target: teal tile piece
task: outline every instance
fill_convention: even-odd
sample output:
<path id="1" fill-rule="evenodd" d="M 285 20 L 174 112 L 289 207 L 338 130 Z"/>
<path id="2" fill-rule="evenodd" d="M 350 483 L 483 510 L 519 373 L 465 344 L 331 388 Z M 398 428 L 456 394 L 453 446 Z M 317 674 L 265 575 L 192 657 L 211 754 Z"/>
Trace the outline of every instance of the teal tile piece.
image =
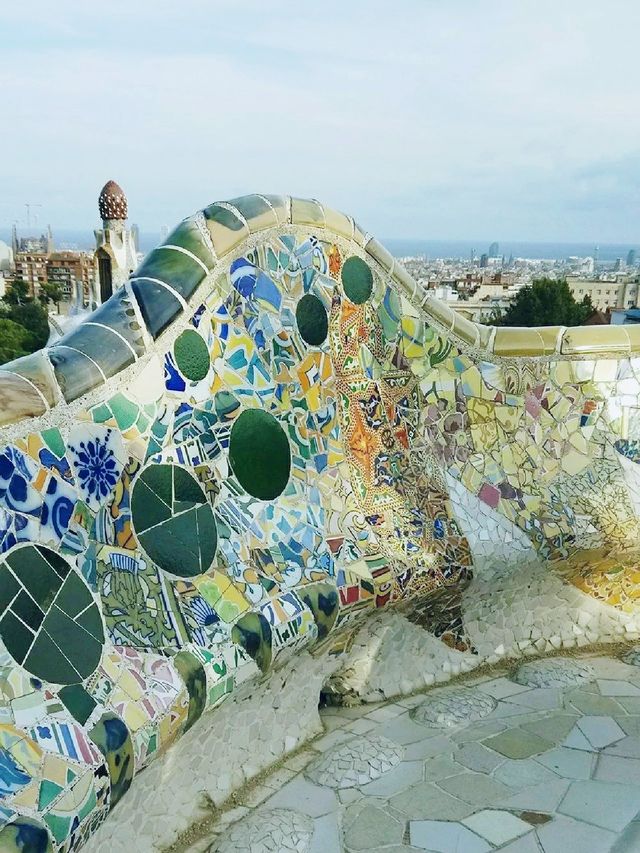
<path id="1" fill-rule="evenodd" d="M 143 329 L 138 319 L 130 297 L 126 288 L 119 288 L 107 301 L 93 312 L 90 318 L 92 323 L 98 323 L 114 330 L 124 338 L 139 358 L 145 351 Z"/>
<path id="2" fill-rule="evenodd" d="M 150 252 L 136 272 L 135 278 L 141 278 L 156 279 L 169 285 L 184 298 L 188 299 L 203 280 L 206 274 L 201 264 L 183 252 L 178 251 L 165 245 L 157 248 Z"/>
<path id="3" fill-rule="evenodd" d="M 181 303 L 170 290 L 155 282 L 148 279 L 140 279 L 131 282 L 131 287 L 143 317 L 146 327 L 155 340 L 183 310 Z"/>
<path id="4" fill-rule="evenodd" d="M 44 618 L 44 613 L 29 594 L 23 589 L 16 598 L 11 607 L 12 612 L 17 616 L 30 628 L 35 632 L 40 626 Z"/>
<path id="5" fill-rule="evenodd" d="M 20 582 L 43 610 L 46 611 L 52 602 L 62 583 L 64 570 L 63 566 L 69 568 L 65 560 L 54 553 L 56 571 L 50 562 L 43 557 L 41 549 L 33 546 L 16 548 L 7 556 L 6 561 Z"/>
<path id="6" fill-rule="evenodd" d="M 104 383 L 104 378 L 94 363 L 84 354 L 79 351 L 66 346 L 56 345 L 47 351 L 64 398 L 68 404 Z"/>
<path id="7" fill-rule="evenodd" d="M 41 629 L 38 634 L 31 650 L 24 662 L 24 668 L 37 677 L 58 684 L 76 683 L 82 680 L 83 676 L 74 668 L 51 637 L 45 630 Z"/>
<path id="8" fill-rule="evenodd" d="M 63 687 L 58 692 L 58 696 L 68 710 L 77 722 L 84 725 L 96 706 L 96 701 L 81 684 L 76 684 Z"/>
<path id="9" fill-rule="evenodd" d="M 211 269 L 215 263 L 214 258 L 197 225 L 192 219 L 187 219 L 169 234 L 165 241 L 165 245 L 174 245 L 179 246 L 189 251 L 196 256 L 205 264 L 208 269 Z"/>
<path id="10" fill-rule="evenodd" d="M 92 320 L 91 325 L 80 324 L 77 328 L 57 342 L 56 346 L 65 345 L 81 352 L 98 364 L 105 376 L 110 377 L 123 370 L 135 361 L 135 355 L 130 346 L 115 332 L 108 327 L 94 325 Z"/>
<path id="11" fill-rule="evenodd" d="M 0 620 L 0 635 L 7 649 L 14 659 L 19 663 L 23 662 L 34 640 L 34 634 L 9 610 L 4 614 Z"/>
<path id="12" fill-rule="evenodd" d="M 5 571 L 0 571 L 0 613 L 4 611 L 19 591 L 20 585 L 11 572 Z"/>
<path id="13" fill-rule="evenodd" d="M 92 601 L 85 584 L 76 573 L 70 573 L 62 585 L 55 600 L 55 605 L 73 619 L 87 607 Z"/>

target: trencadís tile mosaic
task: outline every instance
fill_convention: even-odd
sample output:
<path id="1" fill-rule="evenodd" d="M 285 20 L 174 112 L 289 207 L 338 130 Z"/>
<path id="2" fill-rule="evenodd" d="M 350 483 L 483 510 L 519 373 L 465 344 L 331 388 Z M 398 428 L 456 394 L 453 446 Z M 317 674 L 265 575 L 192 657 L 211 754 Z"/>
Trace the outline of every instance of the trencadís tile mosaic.
<path id="1" fill-rule="evenodd" d="M 180 225 L 109 302 L 49 351 L 6 365 L 0 370 L 1 432 L 0 469 L 0 846 L 3 850 L 68 851 L 79 848 L 126 793 L 135 775 L 246 679 L 266 672 L 303 647 L 342 651 L 362 616 L 392 604 L 454 648 L 470 652 L 458 599 L 473 575 L 474 555 L 464 530 L 487 531 L 482 554 L 505 555 L 505 540 L 530 543 L 552 572 L 610 607 L 631 610 L 639 594 L 640 576 L 629 550 L 638 540 L 639 340 L 599 337 L 597 356 L 572 332 L 477 328 L 425 294 L 381 247 L 348 218 L 306 200 L 254 196 L 213 205 Z"/>

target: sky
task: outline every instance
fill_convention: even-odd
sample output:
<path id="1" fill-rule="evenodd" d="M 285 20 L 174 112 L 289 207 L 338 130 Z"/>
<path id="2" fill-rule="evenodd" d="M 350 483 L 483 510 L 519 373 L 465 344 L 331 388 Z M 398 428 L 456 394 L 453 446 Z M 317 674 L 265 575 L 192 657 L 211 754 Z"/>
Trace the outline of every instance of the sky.
<path id="1" fill-rule="evenodd" d="M 640 65 L 637 48 L 640 8 L 637 0 L 330 0 L 308 4 L 297 0 L 114 0 L 104 4 L 80 0 L 13 0 L 0 4 L 0 228 L 25 225 L 27 202 L 40 221 L 62 229 L 98 226 L 97 196 L 106 179 L 115 178 L 128 195 L 130 216 L 144 231 L 171 225 L 210 202 L 252 192 L 310 196 L 350 214 L 380 238 L 535 240 L 637 243 L 640 235 Z"/>

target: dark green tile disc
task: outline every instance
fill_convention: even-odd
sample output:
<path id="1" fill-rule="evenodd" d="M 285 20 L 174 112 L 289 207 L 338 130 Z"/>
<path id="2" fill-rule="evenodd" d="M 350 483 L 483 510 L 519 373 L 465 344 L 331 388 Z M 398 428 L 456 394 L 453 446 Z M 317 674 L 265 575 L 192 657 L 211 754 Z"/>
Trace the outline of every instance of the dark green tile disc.
<path id="1" fill-rule="evenodd" d="M 234 422 L 230 435 L 229 460 L 234 474 L 242 486 L 250 495 L 263 500 L 272 500 L 283 492 L 289 479 L 291 460 L 289 441 L 284 431 L 276 419 L 266 411 L 259 409 L 248 409 L 241 413 Z"/>
<path id="2" fill-rule="evenodd" d="M 50 548 L 28 544 L 16 546 L 0 562 L 0 589 L 10 590 L 17 589 L 17 595 L 7 606 L 0 619 L 0 635 L 11 656 L 34 676 L 45 681 L 60 684 L 74 684 L 91 675 L 100 661 L 104 640 L 104 632 L 99 609 L 82 577 L 72 570 L 64 558 Z"/>
<path id="3" fill-rule="evenodd" d="M 210 364 L 210 356 L 206 343 L 200 334 L 192 329 L 187 329 L 179 335 L 174 344 L 174 353 L 177 365 L 181 373 L 188 379 L 194 381 L 199 381 L 207 375 Z"/>
<path id="4" fill-rule="evenodd" d="M 372 293 L 373 285 L 373 275 L 369 266 L 359 256 L 352 256 L 347 259 L 343 265 L 341 274 L 343 287 L 346 295 L 350 301 L 356 304 L 361 304 L 367 301 Z"/>
<path id="5" fill-rule="evenodd" d="M 317 346 L 325 341 L 328 331 L 328 318 L 324 305 L 318 297 L 312 294 L 306 294 L 299 301 L 296 308 L 296 320 L 299 332 L 304 341 L 310 345 Z"/>
<path id="6" fill-rule="evenodd" d="M 213 510 L 196 478 L 187 469 L 171 464 L 152 464 L 141 471 L 134 484 L 131 501 L 132 521 L 139 543 L 151 560 L 163 570 L 180 577 L 193 577 L 207 571 L 213 562 L 217 545 L 217 531 Z"/>

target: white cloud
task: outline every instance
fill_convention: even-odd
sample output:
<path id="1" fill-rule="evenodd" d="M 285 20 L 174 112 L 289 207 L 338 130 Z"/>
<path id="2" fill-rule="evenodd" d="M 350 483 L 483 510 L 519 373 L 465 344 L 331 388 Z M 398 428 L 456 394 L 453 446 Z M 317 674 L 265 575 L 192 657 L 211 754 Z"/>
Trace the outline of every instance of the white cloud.
<path id="1" fill-rule="evenodd" d="M 563 1 L 441 0 L 329 0 L 313 6 L 287 0 L 265 3 L 255 0 L 111 1 L 108 12 L 93 4 L 60 0 L 54 5 L 37 0 L 26 10 L 0 9 L 0 28 L 8 33 L 0 59 L 0 92 L 5 121 L 2 136 L 0 226 L 21 215 L 25 200 L 43 203 L 43 217 L 61 226 L 95 222 L 95 196 L 106 178 L 115 177 L 128 193 L 133 217 L 145 227 L 169 224 L 213 199 L 256 190 L 312 195 L 355 214 L 374 233 L 391 236 L 532 238 L 636 240 L 636 195 L 625 190 L 636 157 L 640 114 L 635 106 L 640 79 L 635 50 L 640 8 L 627 0 L 567 0 Z"/>

